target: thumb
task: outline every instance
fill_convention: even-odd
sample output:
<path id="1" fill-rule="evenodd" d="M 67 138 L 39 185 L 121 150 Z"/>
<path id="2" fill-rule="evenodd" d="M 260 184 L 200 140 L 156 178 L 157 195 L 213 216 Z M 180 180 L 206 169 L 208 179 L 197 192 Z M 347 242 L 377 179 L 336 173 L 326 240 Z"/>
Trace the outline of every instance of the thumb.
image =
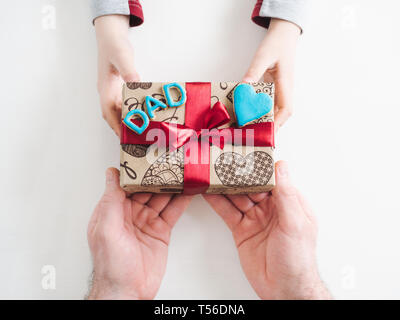
<path id="1" fill-rule="evenodd" d="M 139 81 L 140 77 L 135 68 L 134 61 L 133 53 L 133 49 L 128 45 L 128 49 L 121 50 L 117 53 L 112 61 L 113 64 L 120 74 L 124 82 L 132 82 Z"/>
<path id="2" fill-rule="evenodd" d="M 287 162 L 283 161 L 278 161 L 275 166 L 276 182 L 276 188 L 277 192 L 287 195 L 291 195 L 295 190 L 295 189 L 292 185 L 289 173 L 289 168 Z"/>
<path id="3" fill-rule="evenodd" d="M 263 76 L 267 69 L 271 67 L 273 63 L 273 58 L 268 52 L 264 52 L 265 50 L 261 47 L 256 53 L 251 63 L 251 64 L 243 78 L 243 82 L 248 82 L 246 83 L 254 82 L 258 82 L 262 76 Z"/>
<path id="4" fill-rule="evenodd" d="M 273 189 L 272 194 L 273 195 L 276 213 L 282 226 L 290 232 L 293 231 L 299 231 L 301 228 L 303 213 L 303 209 L 299 200 L 297 189 L 292 184 L 289 173 L 289 169 L 287 163 L 283 161 L 278 161 L 276 165 L 275 173 L 276 177 L 276 187 Z"/>
<path id="5" fill-rule="evenodd" d="M 106 172 L 106 182 L 105 191 L 97 207 L 98 213 L 98 217 L 99 225 L 106 227 L 113 228 L 120 228 L 123 222 L 124 213 L 123 206 L 123 202 L 125 198 L 125 193 L 119 184 L 119 171 L 114 168 L 109 168 Z"/>
<path id="6" fill-rule="evenodd" d="M 110 195 L 116 193 L 114 192 L 119 192 L 123 191 L 120 186 L 119 171 L 115 168 L 108 168 L 106 172 L 106 183 L 104 195 Z"/>

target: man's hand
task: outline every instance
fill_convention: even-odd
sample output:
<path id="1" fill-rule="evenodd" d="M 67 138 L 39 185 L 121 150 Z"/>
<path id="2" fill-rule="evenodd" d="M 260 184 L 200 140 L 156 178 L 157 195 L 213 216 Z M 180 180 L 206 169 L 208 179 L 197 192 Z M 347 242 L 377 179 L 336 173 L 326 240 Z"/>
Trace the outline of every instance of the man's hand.
<path id="1" fill-rule="evenodd" d="M 113 168 L 106 171 L 106 189 L 91 218 L 88 228 L 88 239 L 94 266 L 93 283 L 88 299 L 150 299 L 154 298 L 159 288 L 166 269 L 167 256 L 171 230 L 191 200 L 191 196 L 164 194 L 137 193 L 128 198 L 119 185 L 119 171 Z"/>
<path id="2" fill-rule="evenodd" d="M 330 294 L 323 284 L 318 274 L 315 251 L 316 247 L 317 225 L 313 214 L 309 206 L 301 195 L 290 183 L 287 165 L 283 162 L 277 162 L 276 167 L 276 185 L 271 194 L 235 195 L 204 195 L 204 197 L 226 223 L 232 232 L 237 246 L 242 267 L 250 283 L 261 299 L 331 299 Z"/>
<path id="3" fill-rule="evenodd" d="M 122 103 L 121 99 L 123 82 L 130 82 L 139 81 L 139 76 L 135 69 L 133 61 L 133 49 L 128 39 L 129 19 L 127 16 L 119 15 L 107 15 L 97 18 L 95 22 L 96 35 L 98 46 L 98 89 L 103 117 L 118 136 L 120 136 L 121 114 L 121 109 Z"/>
<path id="4" fill-rule="evenodd" d="M 244 82 L 258 82 L 262 76 L 265 82 L 275 82 L 275 126 L 276 130 L 282 126 L 291 115 L 293 111 L 292 102 L 292 94 L 294 83 L 294 64 L 297 41 L 300 34 L 300 28 L 296 25 L 290 22 L 278 19 L 271 19 L 270 25 L 266 35 L 259 47 L 247 72 L 243 79 Z"/>

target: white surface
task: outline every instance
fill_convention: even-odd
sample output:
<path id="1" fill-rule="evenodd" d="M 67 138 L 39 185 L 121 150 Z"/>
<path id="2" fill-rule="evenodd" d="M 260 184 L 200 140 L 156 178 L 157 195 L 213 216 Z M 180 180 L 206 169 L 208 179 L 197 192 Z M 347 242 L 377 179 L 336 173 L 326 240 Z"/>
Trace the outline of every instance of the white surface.
<path id="1" fill-rule="evenodd" d="M 101 118 L 96 89 L 96 45 L 87 1 L 77 0 L 22 0 L 3 3 L 0 13 L 0 52 L 1 136 L 0 269 L 0 298 L 82 298 L 86 291 L 91 266 L 86 237 L 86 226 L 94 206 L 102 193 L 105 168 L 119 165 L 119 148 L 117 139 Z M 398 145 L 400 113 L 399 93 L 400 55 L 399 38 L 400 26 L 398 1 L 319 1 L 313 1 L 309 24 L 299 47 L 295 115 L 279 133 L 277 158 L 289 160 L 295 182 L 313 204 L 320 223 L 318 258 L 322 276 L 336 298 L 400 298 L 400 233 L 399 172 L 400 154 Z M 136 51 L 136 63 L 143 80 L 240 80 L 264 31 L 249 21 L 254 1 L 208 0 L 199 1 L 169 0 L 144 0 L 146 22 L 142 27 L 132 30 L 132 38 Z M 167 270 L 158 298 L 257 298 L 242 273 L 232 239 L 226 227 L 201 198 L 197 197 L 177 225 L 173 233 Z M 54 265 L 56 269 L 56 290 L 44 290 L 41 285 L 43 265 Z M 56 11 L 56 29 L 45 30 L 42 21 L 53 5 Z"/>

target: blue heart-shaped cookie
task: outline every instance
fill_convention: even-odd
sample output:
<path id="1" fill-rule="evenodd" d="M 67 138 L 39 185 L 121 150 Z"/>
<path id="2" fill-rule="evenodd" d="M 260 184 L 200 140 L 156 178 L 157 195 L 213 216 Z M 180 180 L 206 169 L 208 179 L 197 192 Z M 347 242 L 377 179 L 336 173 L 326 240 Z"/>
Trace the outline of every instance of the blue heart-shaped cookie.
<path id="1" fill-rule="evenodd" d="M 236 116 L 237 124 L 240 127 L 244 126 L 250 122 L 258 119 L 265 115 L 271 111 L 273 106 L 273 102 L 271 98 L 268 94 L 264 93 L 256 93 L 254 89 L 251 85 L 247 84 L 239 84 L 235 89 L 233 95 L 234 111 Z"/>

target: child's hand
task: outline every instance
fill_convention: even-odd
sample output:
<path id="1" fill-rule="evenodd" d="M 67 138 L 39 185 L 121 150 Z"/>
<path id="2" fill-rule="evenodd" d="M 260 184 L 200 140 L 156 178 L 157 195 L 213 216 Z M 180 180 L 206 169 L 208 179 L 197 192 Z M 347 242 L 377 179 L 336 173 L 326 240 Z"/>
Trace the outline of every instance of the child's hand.
<path id="1" fill-rule="evenodd" d="M 257 82 L 263 75 L 266 82 L 275 82 L 275 121 L 276 129 L 279 129 L 292 113 L 292 94 L 294 82 L 294 64 L 297 41 L 300 34 L 300 28 L 296 25 L 288 21 L 277 19 L 272 19 L 266 35 L 260 45 L 246 74 L 243 79 L 244 82 Z"/>
<path id="2" fill-rule="evenodd" d="M 122 103 L 121 98 L 123 81 L 128 82 L 139 81 L 139 76 L 135 69 L 133 61 L 133 49 L 128 39 L 129 17 L 121 15 L 108 15 L 97 18 L 95 21 L 96 34 L 98 46 L 98 90 L 100 97 L 103 118 L 105 119 L 117 135 L 120 136 L 121 114 L 121 107 Z"/>

